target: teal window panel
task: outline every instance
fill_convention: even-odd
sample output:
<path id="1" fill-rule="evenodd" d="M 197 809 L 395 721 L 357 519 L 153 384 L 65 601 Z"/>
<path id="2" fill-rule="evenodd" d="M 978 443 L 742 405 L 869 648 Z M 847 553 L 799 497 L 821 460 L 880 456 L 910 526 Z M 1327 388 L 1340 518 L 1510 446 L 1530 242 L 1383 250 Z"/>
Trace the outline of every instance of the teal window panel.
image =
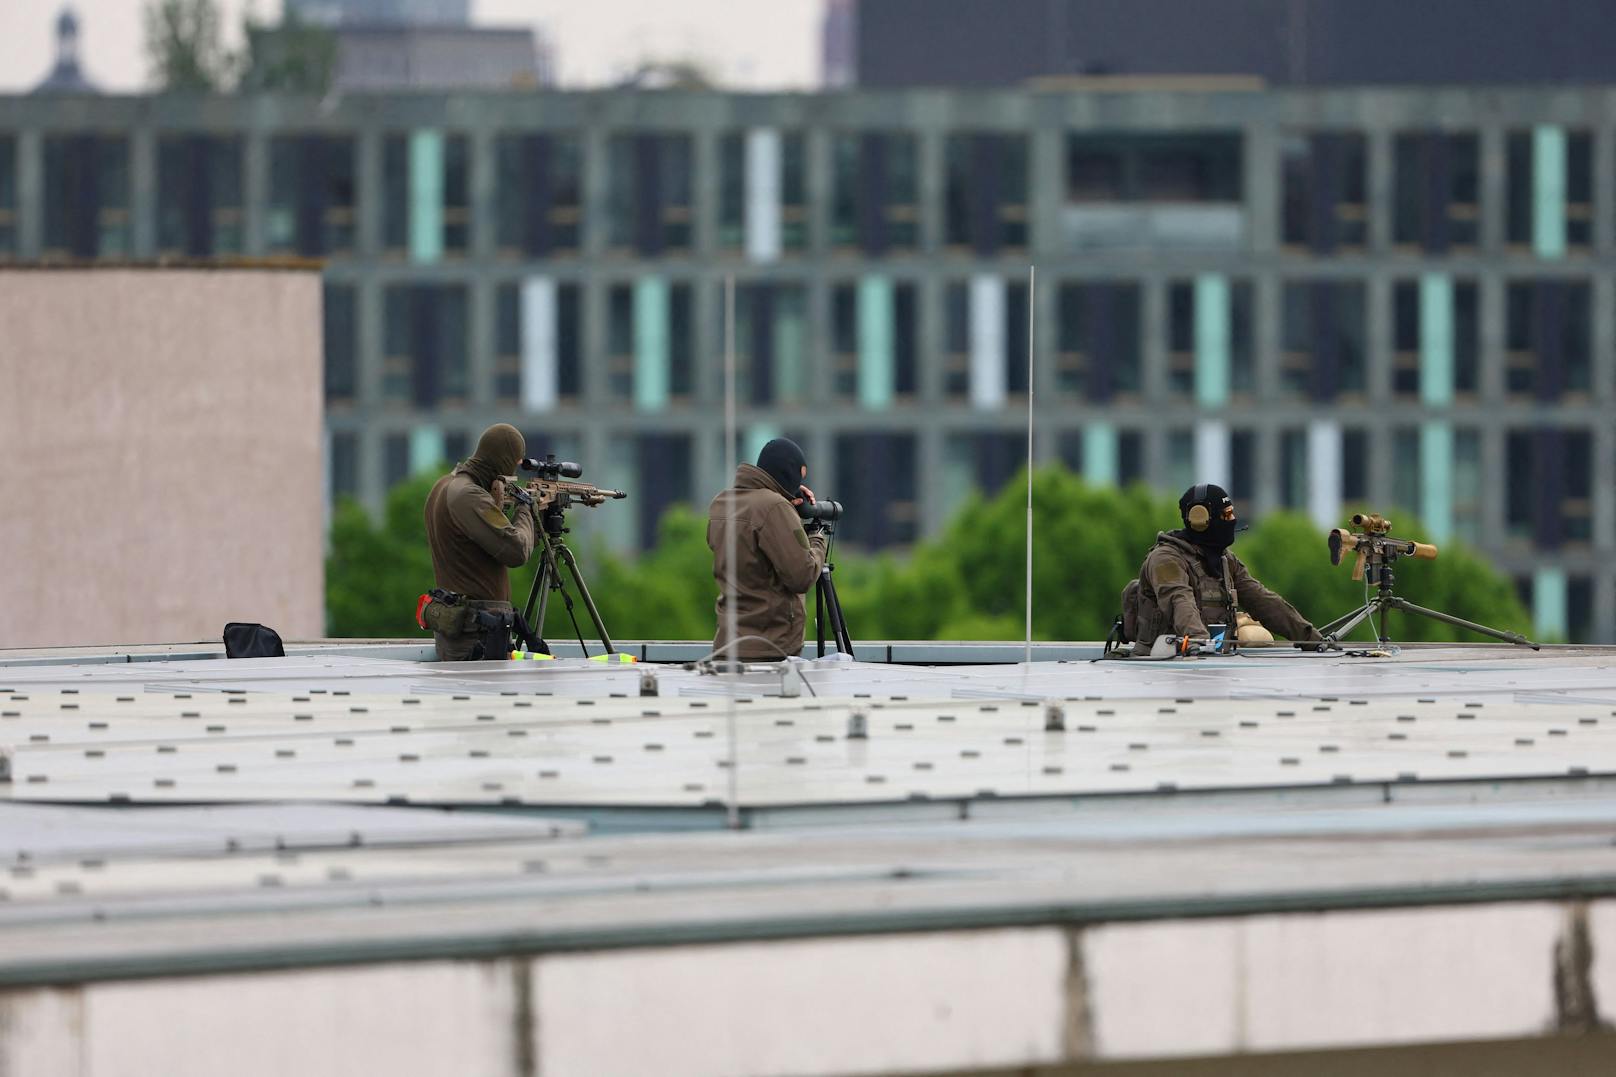
<path id="1" fill-rule="evenodd" d="M 770 441 L 782 435 L 778 427 L 768 423 L 755 423 L 746 430 L 742 447 L 741 462 L 755 462 L 764 446 Z M 812 480 L 808 479 L 808 484 L 812 489 Z"/>
<path id="2" fill-rule="evenodd" d="M 1454 290 L 1452 278 L 1440 273 L 1429 273 L 1422 276 L 1419 283 L 1419 301 L 1420 395 L 1422 403 L 1430 407 L 1447 407 L 1453 404 L 1455 385 L 1455 322 Z"/>
<path id="3" fill-rule="evenodd" d="M 871 275 L 859 281 L 857 309 L 858 345 L 858 396 L 861 406 L 868 410 L 887 410 L 891 405 L 895 394 L 894 313 L 893 284 L 888 278 Z"/>
<path id="4" fill-rule="evenodd" d="M 1422 522 L 1433 541 L 1440 543 L 1451 539 L 1454 529 L 1455 460 L 1453 431 L 1447 422 L 1429 421 L 1421 426 L 1419 457 L 1420 479 L 1419 499 Z"/>
<path id="5" fill-rule="evenodd" d="M 1541 258 L 1551 260 L 1563 258 L 1566 252 L 1567 240 L 1566 215 L 1567 189 L 1567 140 L 1565 130 L 1553 125 L 1540 125 L 1533 130 L 1533 242 L 1535 253 Z"/>
<path id="6" fill-rule="evenodd" d="M 1083 442 L 1082 461 L 1085 480 L 1092 485 L 1115 486 L 1118 480 L 1118 438 L 1116 430 L 1109 424 L 1101 422 L 1088 424 L 1083 430 Z"/>
<path id="7" fill-rule="evenodd" d="M 1538 640 L 1553 639 L 1564 640 L 1569 637 L 1568 596 L 1568 583 L 1565 570 L 1555 567 L 1542 567 L 1535 572 L 1533 583 L 1533 618 L 1535 635 Z"/>
<path id="8" fill-rule="evenodd" d="M 637 409 L 643 411 L 660 411 L 667 407 L 670 395 L 669 286 L 663 278 L 648 276 L 637 280 L 633 291 L 634 377 L 634 402 Z"/>
<path id="9" fill-rule="evenodd" d="M 1207 408 L 1220 408 L 1228 404 L 1232 343 L 1230 286 L 1227 278 L 1220 274 L 1203 274 L 1196 277 L 1194 287 L 1195 391 L 1198 404 Z"/>
<path id="10" fill-rule="evenodd" d="M 409 440 L 409 469 L 411 476 L 434 470 L 445 460 L 445 444 L 443 432 L 436 425 L 426 424 L 417 426 L 411 430 Z"/>
<path id="11" fill-rule="evenodd" d="M 425 129 L 412 132 L 409 143 L 410 215 L 409 236 L 411 261 L 420 264 L 431 264 L 440 261 L 443 255 L 444 154 L 444 137 L 441 131 Z"/>

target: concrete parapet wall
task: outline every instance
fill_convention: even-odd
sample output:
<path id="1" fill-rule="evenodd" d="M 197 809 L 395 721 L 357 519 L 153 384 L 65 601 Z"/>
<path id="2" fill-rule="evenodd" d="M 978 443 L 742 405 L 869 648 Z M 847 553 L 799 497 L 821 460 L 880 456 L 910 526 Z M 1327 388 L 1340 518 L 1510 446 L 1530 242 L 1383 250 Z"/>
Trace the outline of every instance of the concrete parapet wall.
<path id="1" fill-rule="evenodd" d="M 0 547 L 7 587 L 0 622 L 0 647 L 217 640 L 227 620 L 262 621 L 291 639 L 319 636 L 323 629 L 323 515 L 321 285 L 316 271 L 129 269 L 0 270 Z"/>

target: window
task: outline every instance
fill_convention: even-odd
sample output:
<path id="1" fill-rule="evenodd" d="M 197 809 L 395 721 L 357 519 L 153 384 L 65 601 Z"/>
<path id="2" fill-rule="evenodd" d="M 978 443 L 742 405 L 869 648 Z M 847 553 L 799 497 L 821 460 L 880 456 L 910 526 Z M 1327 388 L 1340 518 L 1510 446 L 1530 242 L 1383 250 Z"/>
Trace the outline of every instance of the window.
<path id="1" fill-rule="evenodd" d="M 384 293 L 384 347 L 382 389 L 384 401 L 431 409 L 447 404 L 464 404 L 468 398 L 467 333 L 467 289 L 458 285 L 391 285 Z"/>
<path id="2" fill-rule="evenodd" d="M 1119 486 L 1146 481 L 1144 465 L 1144 436 L 1140 431 L 1125 429 L 1116 434 L 1116 481 Z M 1081 430 L 1062 431 L 1057 440 L 1057 453 L 1063 465 L 1075 474 L 1085 475 L 1084 434 Z"/>
<path id="3" fill-rule="evenodd" d="M 838 435 L 834 441 L 838 498 L 849 510 L 838 527 L 838 541 L 868 550 L 913 543 L 918 536 L 918 480 L 916 444 L 913 435 L 873 431 Z"/>
<path id="4" fill-rule="evenodd" d="M 198 257 L 238 254 L 243 250 L 242 144 L 238 137 L 186 136 L 161 138 L 158 143 L 158 249 L 161 254 Z"/>
<path id="5" fill-rule="evenodd" d="M 16 169 L 16 140 L 10 136 L 0 135 L 0 261 L 16 254 L 18 246 L 17 188 Z"/>
<path id="6" fill-rule="evenodd" d="M 1506 290 L 1506 391 L 1512 398 L 1548 402 L 1585 398 L 1591 389 L 1591 334 L 1589 285 L 1584 281 L 1544 279 L 1509 283 Z"/>
<path id="7" fill-rule="evenodd" d="M 830 377 L 832 395 L 845 401 L 878 400 L 883 407 L 888 399 L 911 400 L 918 389 L 918 304 L 916 286 L 906 282 L 894 282 L 889 287 L 863 288 L 857 283 L 838 283 L 831 287 Z M 890 320 L 890 334 L 883 330 Z"/>
<path id="8" fill-rule="evenodd" d="M 1510 430 L 1506 443 L 1507 460 L 1506 525 L 1509 536 L 1516 541 L 1528 541 L 1538 550 L 1558 550 L 1570 544 L 1585 545 L 1592 541 L 1592 438 L 1589 432 L 1546 428 Z"/>
<path id="9" fill-rule="evenodd" d="M 328 404 L 353 402 L 357 394 L 357 323 L 354 285 L 326 281 L 323 290 L 323 327 L 325 366 L 325 398 Z"/>
<path id="10" fill-rule="evenodd" d="M 1025 249 L 1028 245 L 1028 188 L 1027 139 L 1022 136 L 975 133 L 950 136 L 946 143 L 945 235 L 949 247 L 969 250 L 978 255 L 990 256 L 1002 251 Z"/>
<path id="11" fill-rule="evenodd" d="M 1288 247 L 1317 254 L 1365 249 L 1367 241 L 1367 214 L 1366 143 L 1363 135 L 1354 133 L 1313 133 L 1290 136 L 1282 141 L 1282 242 Z"/>
<path id="12" fill-rule="evenodd" d="M 643 279 L 637 283 L 612 285 L 607 292 L 607 373 L 609 394 L 621 401 L 634 403 L 642 410 L 658 410 L 672 403 L 687 403 L 694 392 L 694 330 L 693 287 L 687 283 L 668 284 L 658 279 Z"/>
<path id="13" fill-rule="evenodd" d="M 330 495 L 333 500 L 357 497 L 359 481 L 358 436 L 351 432 L 333 432 L 330 442 Z"/>
<path id="14" fill-rule="evenodd" d="M 130 252 L 129 153 L 127 140 L 122 137 L 75 135 L 44 138 L 44 252 L 47 257 L 91 258 L 128 256 Z"/>
<path id="15" fill-rule="evenodd" d="M 758 282 L 737 285 L 735 303 L 736 396 L 739 403 L 759 406 L 800 403 L 807 396 L 806 295 L 802 286 Z M 722 308 L 722 293 L 718 300 Z"/>
<path id="16" fill-rule="evenodd" d="M 545 133 L 500 136 L 496 141 L 498 222 L 497 237 L 499 256 L 510 259 L 549 258 L 577 253 L 581 247 L 582 191 L 581 145 L 577 134 Z"/>
<path id="17" fill-rule="evenodd" d="M 352 138 L 309 135 L 272 138 L 270 146 L 270 195 L 266 242 L 270 253 L 316 257 L 352 254 L 355 238 L 355 152 Z"/>
<path id="18" fill-rule="evenodd" d="M 427 263 L 445 255 L 463 255 L 469 247 L 470 235 L 468 140 L 463 136 L 445 136 L 431 129 L 388 136 L 383 139 L 383 244 L 387 254 Z"/>
<path id="19" fill-rule="evenodd" d="M 629 251 L 646 256 L 689 251 L 693 244 L 692 175 L 692 142 L 688 135 L 641 132 L 611 137 L 608 146 L 608 174 L 610 222 L 609 245 L 618 252 Z"/>
<path id="20" fill-rule="evenodd" d="M 1058 295 L 1058 352 L 1056 358 L 1056 385 L 1060 392 L 1102 403 L 1141 392 L 1141 310 L 1139 285 L 1133 283 L 1097 281 L 1061 284 Z"/>
<path id="21" fill-rule="evenodd" d="M 1168 386 L 1170 394 L 1185 399 L 1195 398 L 1197 390 L 1197 371 L 1203 362 L 1226 363 L 1227 396 L 1248 399 L 1255 391 L 1254 356 L 1254 292 L 1249 281 L 1229 281 L 1226 291 L 1209 290 L 1198 295 L 1194 281 L 1179 280 L 1168 282 Z M 1224 293 L 1227 297 L 1227 310 L 1198 310 L 1199 304 L 1215 302 Z M 1197 341 L 1197 318 L 1206 320 L 1208 338 Z M 1226 333 L 1219 338 L 1211 338 L 1211 330 L 1226 325 Z M 1215 370 L 1202 372 L 1215 376 Z"/>
<path id="22" fill-rule="evenodd" d="M 999 402 L 1005 397 L 1027 394 L 1026 356 L 1027 352 L 1028 290 L 1025 281 L 991 279 L 993 302 L 982 309 L 972 303 L 973 283 L 962 281 L 950 282 L 945 289 L 945 350 L 943 358 L 943 395 L 962 400 L 970 398 Z M 981 367 L 973 359 L 973 350 L 986 344 L 990 351 Z M 993 324 L 979 327 L 972 322 L 979 316 L 993 317 Z M 972 386 L 973 377 L 989 377 L 993 384 Z"/>
<path id="23" fill-rule="evenodd" d="M 1451 387 L 1432 386 L 1434 397 L 1442 399 L 1446 387 L 1457 399 L 1474 399 L 1479 387 L 1480 324 L 1479 291 L 1475 280 L 1442 280 L 1442 286 L 1423 292 L 1419 281 L 1401 280 L 1393 285 L 1393 395 L 1410 400 L 1420 399 L 1422 394 L 1425 320 L 1429 317 L 1451 326 L 1451 336 L 1433 332 L 1433 375 L 1451 366 Z M 1446 302 L 1447 310 L 1425 310 L 1426 305 Z"/>
<path id="24" fill-rule="evenodd" d="M 1283 291 L 1283 335 L 1282 380 L 1289 393 L 1322 403 L 1361 395 L 1366 391 L 1364 287 L 1359 283 L 1317 281 L 1285 284 Z"/>
<path id="25" fill-rule="evenodd" d="M 512 282 L 499 285 L 496 290 L 494 397 L 500 406 L 548 407 L 576 403 L 583 395 L 582 374 L 583 363 L 581 286 L 573 283 L 553 284 L 553 288 L 525 292 L 521 284 Z M 550 333 L 523 330 L 528 319 L 537 319 L 551 326 Z M 541 309 L 553 302 L 553 310 Z"/>
<path id="26" fill-rule="evenodd" d="M 1483 523 L 1483 494 L 1480 433 L 1472 428 L 1461 428 L 1454 431 L 1452 509 L 1455 537 L 1475 545 L 1481 540 Z"/>
<path id="27" fill-rule="evenodd" d="M 874 257 L 919 246 L 919 210 L 917 144 L 913 134 L 897 132 L 840 133 L 833 137 L 833 193 L 832 246 L 844 250 L 855 250 Z"/>
<path id="28" fill-rule="evenodd" d="M 1479 242 L 1479 142 L 1476 134 L 1429 131 L 1398 134 L 1394 141 L 1394 241 L 1400 248 L 1432 254 L 1474 250 Z"/>
<path id="29" fill-rule="evenodd" d="M 657 433 L 635 437 L 635 448 L 637 459 L 637 484 L 633 493 L 633 503 L 637 518 L 639 548 L 650 549 L 656 545 L 659 521 L 666 510 L 678 504 L 688 504 L 693 500 L 692 439 L 687 435 Z"/>
<path id="30" fill-rule="evenodd" d="M 1345 505 L 1364 504 L 1369 497 L 1368 458 L 1370 442 L 1369 431 L 1363 428 L 1347 428 L 1342 431 L 1341 452 L 1340 496 Z"/>
<path id="31" fill-rule="evenodd" d="M 1513 247 L 1532 250 L 1542 257 L 1556 257 L 1568 250 L 1586 253 L 1592 242 L 1592 162 L 1591 135 L 1585 131 L 1568 131 L 1555 127 L 1544 127 L 1531 131 L 1511 131 L 1506 140 L 1507 166 L 1507 241 Z"/>
<path id="32" fill-rule="evenodd" d="M 730 251 L 747 250 L 765 252 L 769 261 L 780 253 L 802 251 L 808 245 L 808 219 L 805 139 L 801 133 L 764 129 L 728 132 L 721 137 L 719 145 L 720 176 L 718 245 Z M 772 236 L 748 235 L 748 227 L 763 228 L 772 226 L 778 233 Z M 754 170 L 773 163 L 775 175 L 754 175 Z M 748 218 L 748 202 L 753 202 L 755 217 Z M 770 219 L 768 224 L 758 218 L 764 215 Z"/>
<path id="33" fill-rule="evenodd" d="M 1153 203 L 1239 203 L 1242 199 L 1242 148 L 1239 134 L 1222 132 L 1199 132 L 1167 135 L 1105 134 L 1069 134 L 1066 157 L 1066 202 L 1073 203 L 1140 202 Z"/>

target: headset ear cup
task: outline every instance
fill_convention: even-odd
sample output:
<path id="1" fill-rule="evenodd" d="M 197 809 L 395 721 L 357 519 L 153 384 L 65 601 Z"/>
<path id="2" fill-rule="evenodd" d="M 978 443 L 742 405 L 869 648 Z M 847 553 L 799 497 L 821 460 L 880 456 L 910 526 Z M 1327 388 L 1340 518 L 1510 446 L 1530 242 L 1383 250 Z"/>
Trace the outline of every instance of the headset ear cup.
<path id="1" fill-rule="evenodd" d="M 1208 528 L 1210 521 L 1210 513 L 1207 507 L 1203 505 L 1194 505 L 1188 511 L 1186 518 L 1190 528 L 1198 532 L 1204 531 Z"/>

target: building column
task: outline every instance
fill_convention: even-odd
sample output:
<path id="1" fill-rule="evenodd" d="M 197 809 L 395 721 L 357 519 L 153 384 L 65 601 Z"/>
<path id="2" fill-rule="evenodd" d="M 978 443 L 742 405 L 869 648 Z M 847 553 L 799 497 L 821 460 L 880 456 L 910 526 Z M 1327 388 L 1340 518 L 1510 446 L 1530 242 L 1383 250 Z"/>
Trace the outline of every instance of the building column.
<path id="1" fill-rule="evenodd" d="M 692 160 L 693 224 L 693 249 L 698 258 L 711 259 L 718 255 L 719 188 L 721 181 L 721 167 L 719 137 L 716 131 L 703 127 L 692 132 L 693 146 Z"/>
<path id="2" fill-rule="evenodd" d="M 1507 198 L 1507 157 L 1506 134 L 1501 126 L 1490 124 L 1481 128 L 1478 143 L 1479 164 L 1480 234 L 1480 247 L 1483 254 L 1496 254 L 1502 250 L 1506 242 Z"/>
<path id="3" fill-rule="evenodd" d="M 1308 513 L 1315 526 L 1324 531 L 1337 526 L 1340 519 L 1342 503 L 1342 430 L 1339 422 L 1332 419 L 1314 419 L 1307 428 L 1307 471 L 1308 477 L 1306 499 Z"/>
<path id="4" fill-rule="evenodd" d="M 359 131 L 355 145 L 356 160 L 355 253 L 360 260 L 376 260 L 383 250 L 383 213 L 384 185 L 382 181 L 382 137 L 380 131 L 368 125 Z"/>
<path id="5" fill-rule="evenodd" d="M 817 126 L 808 129 L 805 134 L 806 178 L 805 194 L 807 201 L 808 223 L 808 254 L 816 258 L 823 257 L 829 250 L 832 227 L 833 199 L 833 144 L 829 131 Z"/>
<path id="6" fill-rule="evenodd" d="M 496 328 L 497 310 L 496 284 L 487 274 L 475 273 L 467 281 L 467 372 L 469 384 L 469 400 L 476 411 L 489 411 L 494 408 L 496 399 L 495 374 L 497 338 Z"/>
<path id="7" fill-rule="evenodd" d="M 1033 128 L 1029 150 L 1029 206 L 1032 247 L 1035 257 L 1043 255 L 1057 255 L 1066 249 L 1062 232 L 1062 211 L 1065 200 L 1064 150 L 1065 132 L 1063 127 L 1056 125 Z"/>
<path id="8" fill-rule="evenodd" d="M 468 163 L 469 167 L 470 259 L 474 262 L 485 263 L 497 258 L 498 176 L 497 147 L 493 132 L 483 127 L 474 127 L 467 134 Z"/>
<path id="9" fill-rule="evenodd" d="M 1141 385 L 1143 399 L 1150 404 L 1165 404 L 1169 398 L 1168 347 L 1167 330 L 1169 319 L 1168 279 L 1152 272 L 1140 281 L 1143 322 L 1140 341 Z M 1051 297 L 1058 303 L 1058 293 Z M 1058 317 L 1052 328 L 1058 326 Z"/>
<path id="10" fill-rule="evenodd" d="M 1393 135 L 1390 129 L 1375 127 L 1367 131 L 1367 181 L 1366 194 L 1368 202 L 1367 238 L 1369 251 L 1378 254 L 1389 251 L 1393 244 L 1395 195 L 1395 168 Z"/>
<path id="11" fill-rule="evenodd" d="M 129 204 L 130 220 L 130 256 L 139 259 L 151 259 L 157 255 L 157 220 L 158 208 L 156 135 L 151 127 L 143 125 L 131 129 L 129 136 L 130 194 Z"/>
<path id="12" fill-rule="evenodd" d="M 44 171 L 43 136 L 39 130 L 25 128 L 18 132 L 16 143 L 18 238 L 18 255 L 24 260 L 39 259 L 43 247 L 44 233 Z"/>
<path id="13" fill-rule="evenodd" d="M 1507 347 L 1506 324 L 1506 285 L 1501 271 L 1495 268 L 1482 271 L 1478 278 L 1479 325 L 1479 398 L 1483 405 L 1499 406 L 1505 401 L 1505 364 Z"/>
<path id="14" fill-rule="evenodd" d="M 781 200 L 782 136 L 778 128 L 754 128 L 747 131 L 745 138 L 744 213 L 744 246 L 748 260 L 756 264 L 770 264 L 778 261 L 781 254 Z"/>
<path id="15" fill-rule="evenodd" d="M 1365 283 L 1365 328 L 1366 396 L 1373 405 L 1382 406 L 1390 404 L 1394 397 L 1393 282 L 1390 276 L 1382 272 L 1372 273 Z"/>
<path id="16" fill-rule="evenodd" d="M 581 254 L 585 264 L 596 264 L 607 249 L 610 233 L 609 180 L 607 173 L 609 161 L 608 140 L 611 132 L 602 126 L 591 124 L 584 128 L 581 150 L 581 210 L 583 219 L 580 238 Z"/>
<path id="17" fill-rule="evenodd" d="M 1616 133 L 1609 125 L 1601 124 L 1594 127 L 1591 133 L 1593 217 L 1592 249 L 1596 254 L 1607 257 L 1616 250 L 1616 187 Z"/>
<path id="18" fill-rule="evenodd" d="M 969 288 L 969 396 L 972 407 L 977 410 L 992 411 L 1002 408 L 1006 400 L 1007 368 L 1005 321 L 1006 315 L 1006 288 L 1004 279 L 995 273 L 979 273 L 972 276 Z"/>
<path id="19" fill-rule="evenodd" d="M 1279 221 L 1282 197 L 1279 155 L 1279 136 L 1276 128 L 1266 124 L 1248 126 L 1244 131 L 1243 175 L 1246 192 L 1245 201 L 1249 247 L 1253 254 L 1273 253 L 1279 245 Z"/>
<path id="20" fill-rule="evenodd" d="M 255 125 L 248 128 L 243 137 L 243 250 L 248 257 L 263 257 L 267 248 L 267 224 L 270 196 L 270 141 L 264 130 Z"/>
<path id="21" fill-rule="evenodd" d="M 1272 271 L 1265 271 L 1256 276 L 1253 282 L 1254 304 L 1254 375 L 1256 400 L 1261 403 L 1277 402 L 1281 396 L 1281 353 L 1283 346 L 1283 287 L 1277 274 Z"/>
<path id="22" fill-rule="evenodd" d="M 384 286 L 374 274 L 358 274 L 353 281 L 356 325 L 356 384 L 355 388 L 356 402 L 360 410 L 375 413 L 381 409 L 385 334 L 385 299 Z M 381 455 L 379 448 L 375 454 L 379 460 Z"/>
<path id="23" fill-rule="evenodd" d="M 920 223 L 919 250 L 924 253 L 934 253 L 943 249 L 946 244 L 946 159 L 945 136 L 943 130 L 927 125 L 918 131 L 918 191 Z"/>

